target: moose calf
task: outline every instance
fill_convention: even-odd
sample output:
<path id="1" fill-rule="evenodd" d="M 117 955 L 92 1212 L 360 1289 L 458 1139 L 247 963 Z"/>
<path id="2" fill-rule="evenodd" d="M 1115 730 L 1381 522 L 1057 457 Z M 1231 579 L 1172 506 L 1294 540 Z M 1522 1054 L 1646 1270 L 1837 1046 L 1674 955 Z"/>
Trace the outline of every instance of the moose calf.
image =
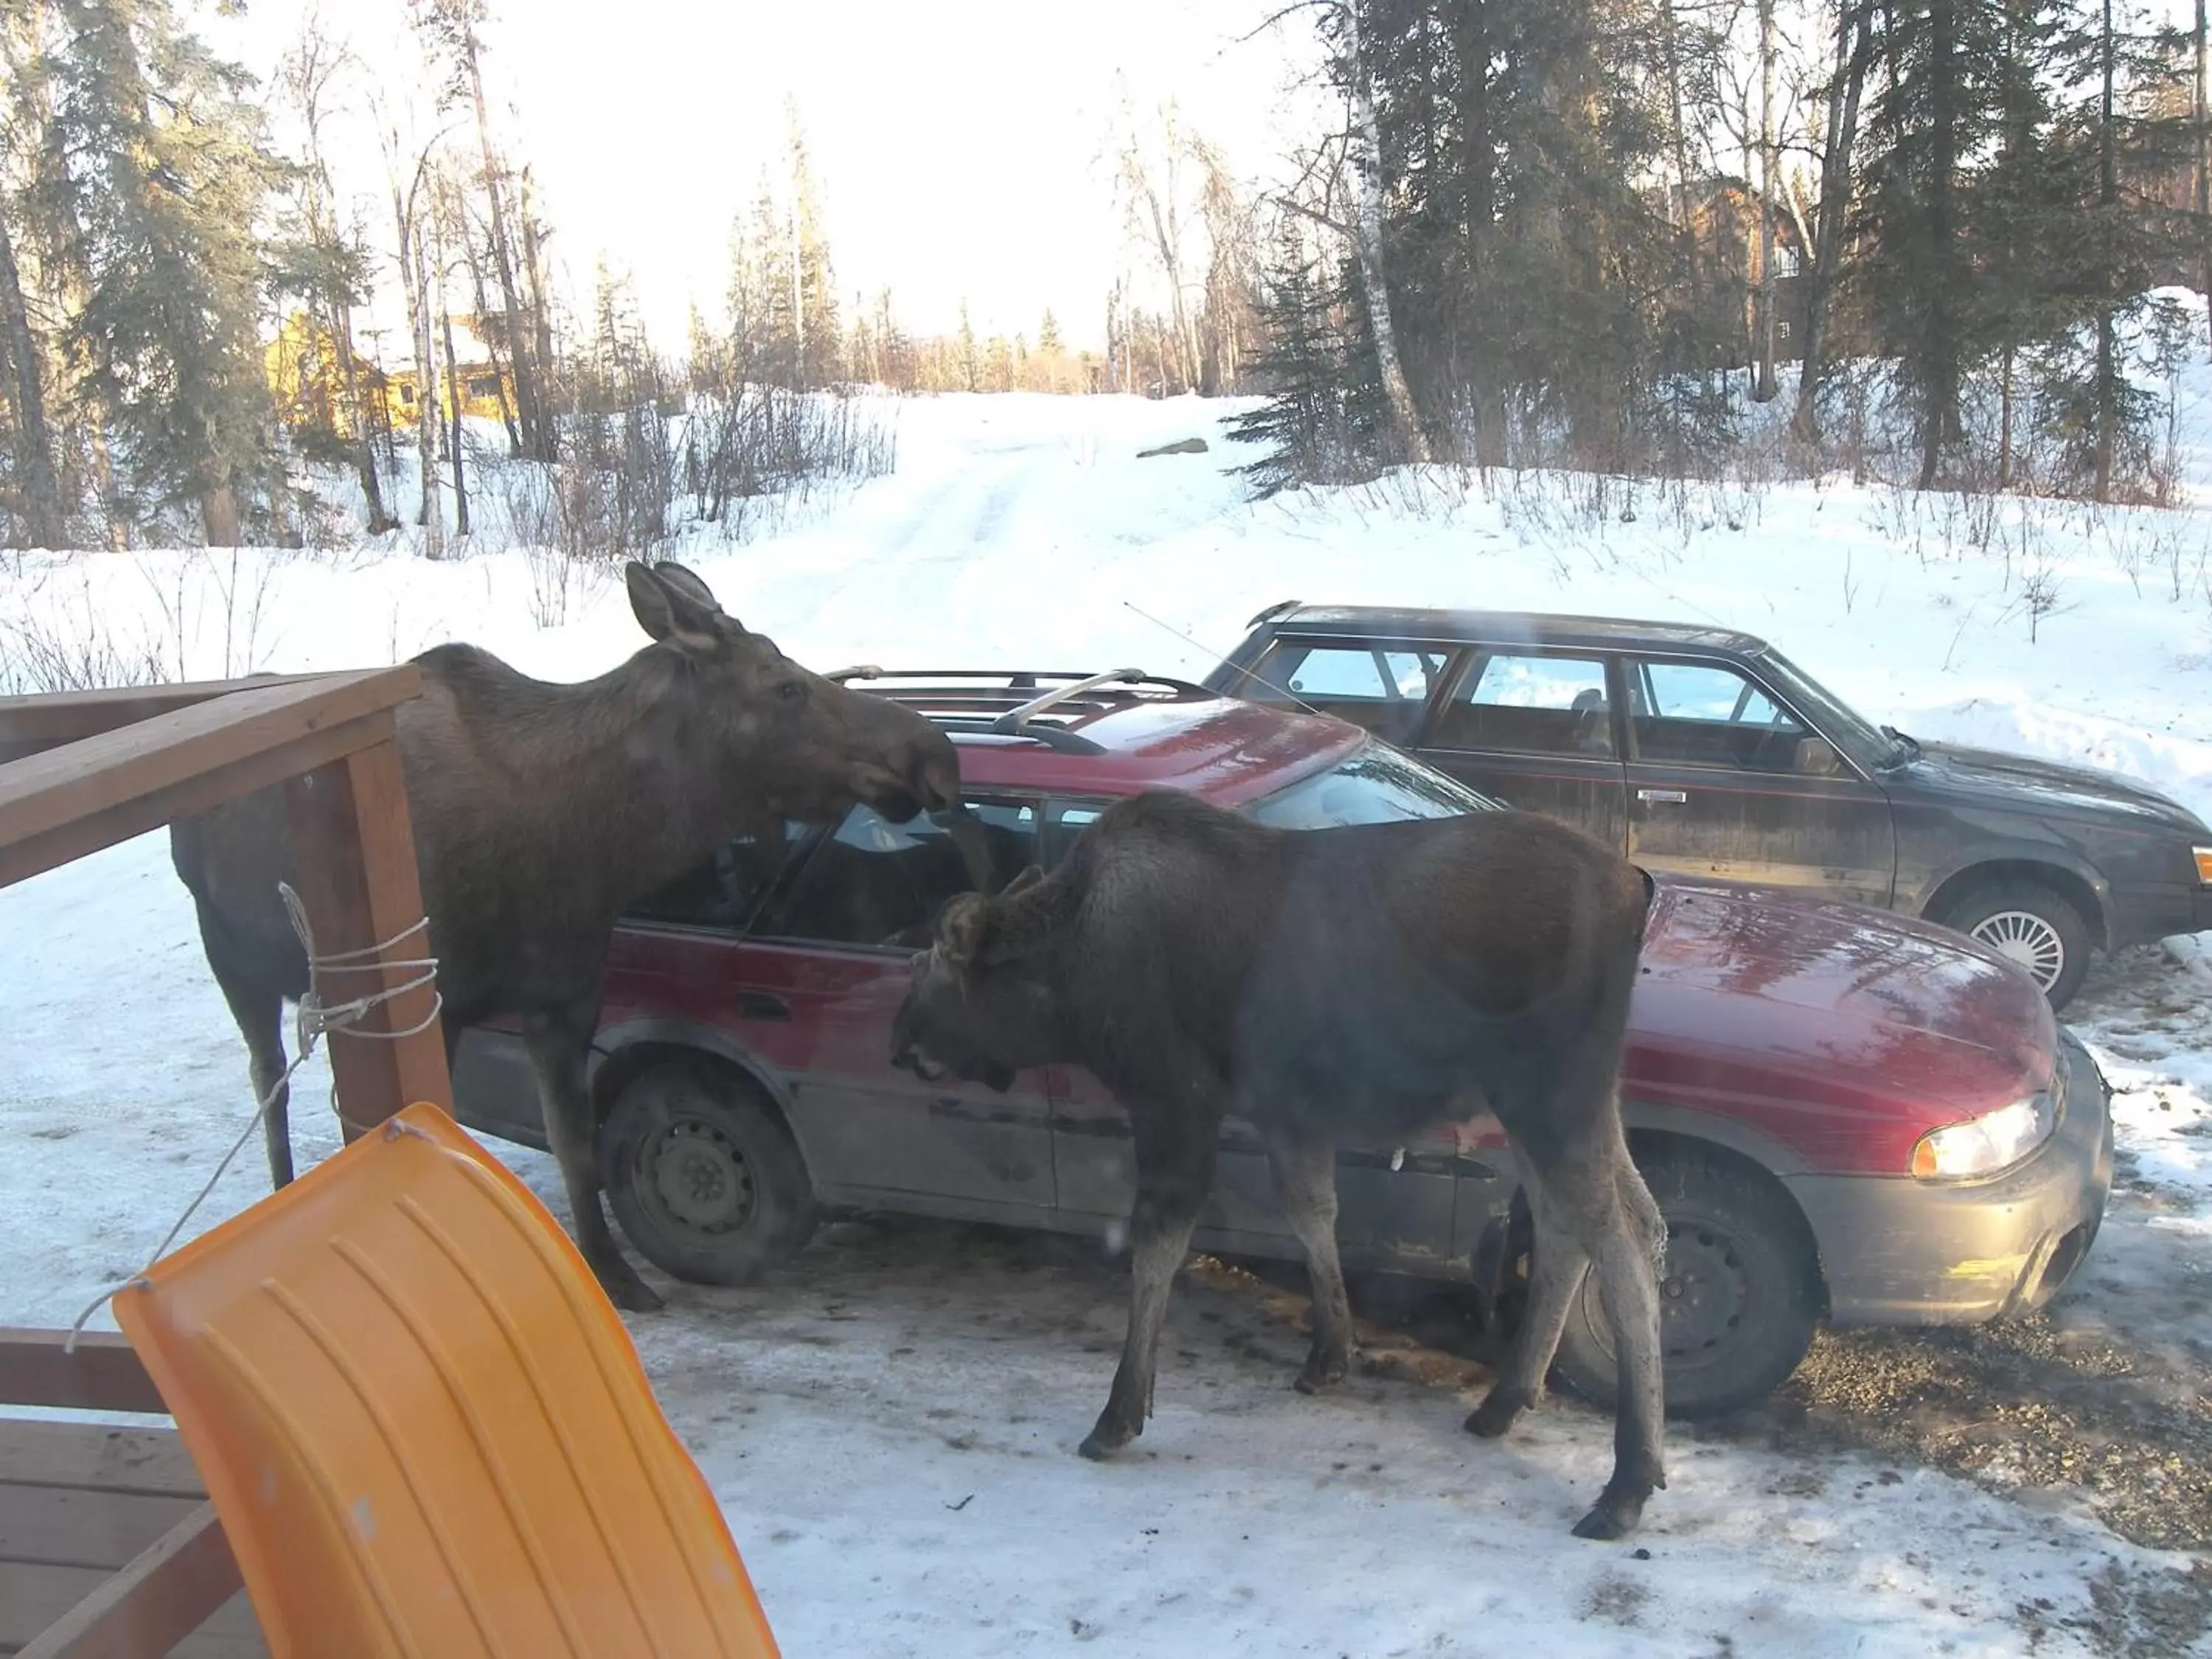
<path id="1" fill-rule="evenodd" d="M 1577 830 L 1507 810 L 1441 819 L 1292 831 L 1271 829 L 1187 796 L 1155 793 L 1118 802 L 1090 827 L 1053 875 L 1030 868 L 998 896 L 963 895 L 944 910 L 895 1024 L 893 1059 L 927 1078 L 949 1072 L 1004 1090 L 1018 1068 L 1056 1062 L 1087 1065 L 1129 1113 L 1138 1171 L 1131 1229 L 1133 1304 L 1126 1343 L 1107 1402 L 1081 1451 L 1101 1459 L 1139 1434 L 1151 1408 L 1157 1348 L 1172 1283 L 1209 1190 L 1224 1115 L 1248 1121 L 1265 1140 L 1280 1200 L 1310 1264 L 1316 1330 L 1297 1388 L 1311 1393 L 1346 1374 L 1353 1331 L 1335 1240 L 1334 1148 L 1344 1139 L 1387 1145 L 1489 1109 L 1503 1124 L 1529 1195 L 1535 1230 L 1531 1300 L 1510 1360 L 1466 1427 L 1480 1437 L 1501 1436 L 1538 1396 L 1574 1298 L 1594 1264 L 1621 1364 L 1613 1473 L 1577 1534 L 1607 1540 L 1629 1532 L 1663 1477 L 1657 1266 L 1665 1226 L 1627 1152 L 1615 1094 L 1651 883 L 1642 872 Z"/>

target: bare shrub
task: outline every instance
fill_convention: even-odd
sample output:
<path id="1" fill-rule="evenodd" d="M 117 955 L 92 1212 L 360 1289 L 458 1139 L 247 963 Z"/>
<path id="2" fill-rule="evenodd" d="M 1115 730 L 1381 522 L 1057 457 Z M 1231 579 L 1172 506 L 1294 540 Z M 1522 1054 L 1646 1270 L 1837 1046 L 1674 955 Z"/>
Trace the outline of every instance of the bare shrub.
<path id="1" fill-rule="evenodd" d="M 0 694 L 23 695 L 90 690 L 106 687 L 161 684 L 179 677 L 169 673 L 160 649 L 143 638 L 119 635 L 96 603 L 90 581 L 81 571 L 76 573 L 75 592 L 40 605 L 27 602 L 46 596 L 44 583 L 27 595 L 16 616 L 0 618 Z"/>
<path id="2" fill-rule="evenodd" d="M 524 548 L 524 556 L 530 583 L 528 611 L 535 625 L 543 630 L 566 624 L 572 605 L 584 597 L 608 567 L 550 545 L 534 543 Z"/>
<path id="3" fill-rule="evenodd" d="M 773 386 L 734 385 L 708 388 L 694 396 L 685 424 L 680 459 L 683 489 L 691 500 L 694 519 L 722 527 L 726 539 L 742 539 L 750 504 L 765 496 L 800 495 L 823 481 L 858 481 L 890 473 L 896 465 L 896 437 L 866 403 L 836 392 L 802 393 Z"/>

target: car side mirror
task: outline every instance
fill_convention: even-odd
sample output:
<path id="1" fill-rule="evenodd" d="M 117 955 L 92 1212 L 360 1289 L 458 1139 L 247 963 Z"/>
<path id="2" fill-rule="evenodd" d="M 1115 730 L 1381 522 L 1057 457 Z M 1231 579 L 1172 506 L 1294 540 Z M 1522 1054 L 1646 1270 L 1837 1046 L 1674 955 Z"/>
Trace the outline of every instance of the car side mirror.
<path id="1" fill-rule="evenodd" d="M 1834 776 L 1842 770 L 1840 757 L 1835 749 L 1826 740 L 1816 736 L 1808 736 L 1800 739 L 1796 750 L 1796 770 L 1802 775 L 1817 776 Z"/>

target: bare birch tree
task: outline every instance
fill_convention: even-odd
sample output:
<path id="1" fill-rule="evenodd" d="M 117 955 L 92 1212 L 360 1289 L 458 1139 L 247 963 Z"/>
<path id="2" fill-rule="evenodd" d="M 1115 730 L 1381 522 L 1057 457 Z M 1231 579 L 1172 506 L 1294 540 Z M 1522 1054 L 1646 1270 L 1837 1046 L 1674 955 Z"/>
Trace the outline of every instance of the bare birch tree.
<path id="1" fill-rule="evenodd" d="M 1408 460 L 1425 463 L 1430 456 L 1398 350 L 1385 269 L 1382 203 L 1385 185 L 1373 98 L 1370 67 L 1361 39 L 1358 0 L 1334 0 L 1347 60 L 1350 123 L 1346 155 L 1356 185 L 1352 242 L 1384 395 L 1395 441 Z"/>
<path id="2" fill-rule="evenodd" d="M 429 264 L 424 216 L 424 189 L 434 155 L 451 127 L 442 130 L 417 150 L 404 143 L 396 118 L 380 111 L 379 123 L 395 231 L 397 265 L 406 301 L 410 341 L 416 368 L 417 448 L 422 495 L 417 522 L 422 526 L 424 553 L 433 558 L 442 556 L 444 531 L 436 453 L 440 408 L 437 369 L 433 346 Z"/>
<path id="3" fill-rule="evenodd" d="M 397 525 L 384 501 L 374 455 L 374 432 L 354 341 L 355 273 L 361 262 L 357 240 L 339 222 L 337 191 L 328 163 L 325 131 L 335 108 L 340 78 L 359 72 L 360 65 L 345 46 L 329 38 L 318 15 L 311 15 L 278 69 L 278 87 L 299 116 L 307 154 L 300 194 L 304 229 L 315 254 L 317 268 L 309 312 L 331 338 L 351 426 L 350 447 L 365 502 L 368 533 L 379 536 Z"/>

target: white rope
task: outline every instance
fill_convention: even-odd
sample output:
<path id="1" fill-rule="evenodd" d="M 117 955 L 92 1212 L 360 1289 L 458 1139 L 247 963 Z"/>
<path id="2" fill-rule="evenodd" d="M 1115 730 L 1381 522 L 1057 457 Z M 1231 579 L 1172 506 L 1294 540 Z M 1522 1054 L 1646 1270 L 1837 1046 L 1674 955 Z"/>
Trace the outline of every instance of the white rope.
<path id="1" fill-rule="evenodd" d="M 254 1110 L 202 1188 L 178 1218 L 140 1272 L 106 1291 L 83 1309 L 72 1325 L 63 1352 L 70 1353 L 89 1318 L 122 1290 L 142 1281 L 151 1267 L 165 1256 L 269 1113 L 274 1103 L 326 1033 L 392 1042 L 418 1035 L 437 1022 L 442 1013 L 442 994 L 436 988 L 437 959 L 428 956 L 386 961 L 383 954 L 414 936 L 427 935 L 427 915 L 376 945 L 319 956 L 305 909 L 294 889 L 279 881 L 278 893 L 308 961 L 310 985 L 299 1002 L 295 1022 L 295 1054 Z M 431 1008 L 425 1018 L 402 1031 L 358 1030 L 358 1023 L 374 1009 L 428 986 L 432 991 Z M 339 1002 L 329 1002 L 323 992 L 324 974 L 380 972 L 389 969 L 421 969 L 402 983 Z M 349 1125 L 362 1131 L 368 1126 Z"/>

